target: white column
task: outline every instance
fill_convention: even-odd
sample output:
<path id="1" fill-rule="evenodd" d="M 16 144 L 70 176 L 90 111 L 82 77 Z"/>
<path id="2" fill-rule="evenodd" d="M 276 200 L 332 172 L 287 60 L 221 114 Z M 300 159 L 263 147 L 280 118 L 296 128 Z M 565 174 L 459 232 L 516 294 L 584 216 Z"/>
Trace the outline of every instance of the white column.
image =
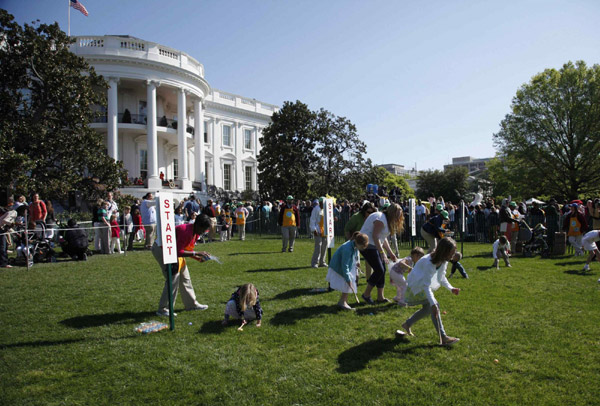
<path id="1" fill-rule="evenodd" d="M 156 98 L 156 94 L 157 82 L 149 80 L 147 82 L 147 142 L 148 164 L 148 188 L 153 190 L 162 188 L 162 183 L 158 175 L 158 156 L 157 133 L 157 126 L 156 117 L 157 113 Z"/>
<path id="2" fill-rule="evenodd" d="M 195 182 L 201 182 L 202 191 L 206 192 L 205 165 L 204 133 L 204 113 L 201 99 L 195 97 L 194 102 L 194 119 L 195 127 L 194 131 L 195 137 L 194 149 L 195 163 Z"/>
<path id="3" fill-rule="evenodd" d="M 108 81 L 109 85 L 108 94 L 107 119 L 107 150 L 110 157 L 116 160 L 118 159 L 118 109 L 117 90 L 118 78 L 111 77 Z"/>
<path id="4" fill-rule="evenodd" d="M 188 176 L 188 159 L 187 146 L 186 129 L 187 125 L 186 120 L 186 97 L 184 88 L 180 88 L 178 91 L 178 121 L 177 125 L 178 141 L 178 160 L 179 178 L 181 182 L 181 188 L 186 190 L 191 188 L 191 183 Z"/>
<path id="5" fill-rule="evenodd" d="M 242 160 L 243 154 L 243 145 L 244 141 L 243 138 L 242 123 L 237 122 L 235 126 L 235 143 L 234 148 L 236 160 L 235 165 L 235 181 L 236 181 L 234 190 L 240 191 L 244 191 L 244 168 Z"/>

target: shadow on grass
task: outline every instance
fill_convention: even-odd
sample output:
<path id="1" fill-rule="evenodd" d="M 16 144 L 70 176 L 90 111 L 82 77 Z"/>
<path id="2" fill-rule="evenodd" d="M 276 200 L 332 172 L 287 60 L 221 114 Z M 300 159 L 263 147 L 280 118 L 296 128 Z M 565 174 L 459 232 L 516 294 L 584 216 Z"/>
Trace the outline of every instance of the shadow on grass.
<path id="1" fill-rule="evenodd" d="M 199 331 L 199 333 L 204 334 L 218 334 L 222 333 L 225 329 L 229 327 L 230 326 L 223 326 L 222 324 L 222 320 L 212 320 L 214 321 L 209 321 L 204 323 L 201 327 Z M 232 323 L 230 323 L 231 327 Z"/>
<path id="2" fill-rule="evenodd" d="M 279 252 L 277 251 L 271 251 L 269 252 L 244 252 L 232 253 L 228 254 L 229 256 L 248 255 L 253 255 L 272 254 L 276 254 Z"/>
<path id="3" fill-rule="evenodd" d="M 272 298 L 264 300 L 283 300 L 290 299 L 302 296 L 315 295 L 327 293 L 327 289 L 315 291 L 315 288 L 298 288 L 296 289 L 292 289 L 278 294 Z"/>
<path id="4" fill-rule="evenodd" d="M 576 261 L 562 262 L 554 263 L 554 265 L 559 266 L 571 266 L 575 265 L 580 264 L 582 265 L 586 263 L 586 260 L 584 256 L 581 260 Z"/>
<path id="5" fill-rule="evenodd" d="M 592 272 L 588 271 L 583 271 L 580 269 L 576 270 L 572 269 L 573 270 L 568 270 L 564 271 L 564 273 L 569 274 L 581 276 L 594 276 L 594 274 Z"/>
<path id="6" fill-rule="evenodd" d="M 407 344 L 411 342 L 406 338 L 399 337 L 394 338 L 378 339 L 365 342 L 349 349 L 341 353 L 338 357 L 339 366 L 337 372 L 345 374 L 359 371 L 365 368 L 370 361 L 379 358 L 387 352 L 393 352 L 402 357 L 407 355 L 421 348 L 436 348 L 440 346 L 429 344 L 416 345 L 405 348 L 395 348 L 399 344 Z"/>
<path id="7" fill-rule="evenodd" d="M 495 268 L 492 266 L 477 266 L 477 269 L 481 271 L 491 270 Z"/>
<path id="8" fill-rule="evenodd" d="M 491 253 L 480 253 L 482 254 L 469 255 L 465 255 L 464 259 L 465 258 L 488 258 L 493 259 L 493 257 Z"/>
<path id="9" fill-rule="evenodd" d="M 151 316 L 155 316 L 155 312 L 140 312 L 136 313 L 130 312 L 125 312 L 121 313 L 109 313 L 94 315 L 79 316 L 63 320 L 59 323 L 69 327 L 79 329 L 93 327 L 97 327 L 110 324 L 130 323 L 147 321 L 147 318 Z"/>
<path id="10" fill-rule="evenodd" d="M 44 347 L 75 343 L 85 341 L 85 338 L 80 338 L 76 339 L 72 339 L 52 341 L 43 340 L 37 341 L 25 342 L 21 342 L 9 344 L 0 344 L 0 350 L 11 348 L 39 347 Z"/>
<path id="11" fill-rule="evenodd" d="M 267 272 L 279 272 L 297 270 L 310 268 L 307 266 L 303 266 L 305 267 L 295 267 L 275 268 L 263 268 L 259 269 L 247 270 L 246 272 L 250 273 Z"/>
<path id="12" fill-rule="evenodd" d="M 356 314 L 360 316 L 377 315 L 375 314 L 386 312 L 395 309 L 402 309 L 396 303 L 392 303 L 385 305 L 380 304 L 378 305 L 368 305 L 361 301 L 361 305 L 355 305 L 361 307 L 356 307 Z M 353 306 L 356 304 L 348 302 Z"/>
<path id="13" fill-rule="evenodd" d="M 343 311 L 336 306 L 330 306 L 321 305 L 317 306 L 310 306 L 286 310 L 278 313 L 271 319 L 270 323 L 274 325 L 293 325 L 299 320 L 313 318 L 317 317 L 322 314 L 334 314 Z"/>

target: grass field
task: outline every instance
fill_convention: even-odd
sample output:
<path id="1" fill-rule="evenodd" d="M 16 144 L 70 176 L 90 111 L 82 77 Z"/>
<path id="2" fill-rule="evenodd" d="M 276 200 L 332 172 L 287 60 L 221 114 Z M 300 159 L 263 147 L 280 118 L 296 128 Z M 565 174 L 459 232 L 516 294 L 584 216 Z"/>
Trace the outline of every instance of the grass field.
<path id="1" fill-rule="evenodd" d="M 36 264 L 30 271 L 18 268 L 0 270 L 1 299 L 0 368 L 2 405 L 113 405 L 117 404 L 258 405 L 599 405 L 600 351 L 599 322 L 600 264 L 592 263 L 592 273 L 580 274 L 584 259 L 564 256 L 550 259 L 513 257 L 513 269 L 491 270 L 490 246 L 466 244 L 463 262 L 471 278 L 466 280 L 456 276 L 450 281 L 462 290 L 458 297 L 443 289 L 437 292 L 447 333 L 462 340 L 449 350 L 436 345 L 437 336 L 429 318 L 413 326 L 416 337 L 406 340 L 394 338 L 394 331 L 416 308 L 405 309 L 392 305 L 360 305 L 355 312 L 337 311 L 338 292 L 314 293 L 311 289 L 325 286 L 326 268 L 310 269 L 311 240 L 298 240 L 294 253 L 280 253 L 280 239 L 252 239 L 208 244 L 205 249 L 220 257 L 224 264 L 191 262 L 190 271 L 199 302 L 210 305 L 207 311 L 184 312 L 179 298 L 176 303 L 176 330 L 143 335 L 133 330 L 141 322 L 160 319 L 155 313 L 164 278 L 149 251 L 136 251 L 123 255 L 93 256 L 86 262 L 61 261 L 53 264 Z M 259 288 L 264 315 L 262 328 L 251 325 L 240 332 L 233 326 L 221 327 L 223 307 L 236 286 L 251 281 Z M 386 286 L 386 296 L 393 297 L 395 288 Z M 366 280 L 360 279 L 359 294 Z"/>

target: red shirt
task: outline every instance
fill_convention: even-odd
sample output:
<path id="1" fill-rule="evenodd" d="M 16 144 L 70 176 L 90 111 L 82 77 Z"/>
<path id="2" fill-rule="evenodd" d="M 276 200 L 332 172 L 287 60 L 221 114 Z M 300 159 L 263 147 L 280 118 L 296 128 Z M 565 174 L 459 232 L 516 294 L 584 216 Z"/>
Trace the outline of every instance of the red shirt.
<path id="1" fill-rule="evenodd" d="M 29 220 L 32 224 L 39 220 L 44 220 L 47 215 L 47 211 L 45 203 L 41 200 L 31 203 L 29 207 Z"/>

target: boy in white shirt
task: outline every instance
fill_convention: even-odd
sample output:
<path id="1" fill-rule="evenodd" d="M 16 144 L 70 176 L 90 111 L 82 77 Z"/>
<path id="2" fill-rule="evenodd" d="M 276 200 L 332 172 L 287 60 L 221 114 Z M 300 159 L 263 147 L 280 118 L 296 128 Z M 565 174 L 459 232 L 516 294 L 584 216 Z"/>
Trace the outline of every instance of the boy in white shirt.
<path id="1" fill-rule="evenodd" d="M 600 240 L 600 230 L 593 230 L 586 233 L 583 237 L 582 242 L 584 250 L 588 251 L 589 253 L 586 263 L 583 269 L 584 272 L 590 269 L 589 265 L 594 258 L 600 262 L 600 251 L 597 246 L 596 242 Z"/>
<path id="2" fill-rule="evenodd" d="M 499 260 L 501 256 L 503 258 L 507 267 L 511 267 L 511 265 L 508 258 L 508 254 L 509 244 L 506 236 L 502 235 L 494 242 L 493 247 L 493 252 L 494 262 L 493 267 L 499 270 Z"/>

